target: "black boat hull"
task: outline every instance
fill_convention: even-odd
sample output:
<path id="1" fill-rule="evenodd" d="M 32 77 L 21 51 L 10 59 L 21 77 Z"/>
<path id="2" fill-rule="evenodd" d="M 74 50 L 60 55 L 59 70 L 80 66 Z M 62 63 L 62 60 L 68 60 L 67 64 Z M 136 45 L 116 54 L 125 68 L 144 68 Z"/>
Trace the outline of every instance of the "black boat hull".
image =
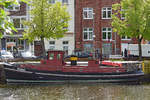
<path id="1" fill-rule="evenodd" d="M 7 83 L 40 83 L 59 82 L 68 82 L 72 83 L 77 82 L 100 82 L 105 83 L 124 82 L 136 82 L 140 81 L 141 77 L 145 75 L 144 74 L 142 71 L 129 72 L 123 73 L 90 73 L 72 73 L 60 72 L 47 72 L 37 71 L 27 70 L 10 66 L 4 66 L 5 76 L 6 74 L 6 79 Z"/>

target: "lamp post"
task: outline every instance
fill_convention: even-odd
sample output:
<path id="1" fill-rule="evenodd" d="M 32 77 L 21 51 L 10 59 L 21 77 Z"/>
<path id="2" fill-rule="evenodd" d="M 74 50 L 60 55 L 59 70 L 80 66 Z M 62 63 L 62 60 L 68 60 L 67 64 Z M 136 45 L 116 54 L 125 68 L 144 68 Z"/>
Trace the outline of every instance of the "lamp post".
<path id="1" fill-rule="evenodd" d="M 96 52 L 95 47 L 95 37 L 96 37 L 94 33 L 93 35 L 93 59 L 97 58 L 96 57 L 95 50 Z"/>
<path id="2" fill-rule="evenodd" d="M 117 53 L 116 41 L 117 39 L 116 40 L 117 35 L 116 31 L 114 34 L 115 34 L 115 38 L 114 43 L 115 41 L 114 45 L 115 43 L 115 56 Z"/>
<path id="3" fill-rule="evenodd" d="M 129 56 L 129 47 L 130 43 L 128 43 L 127 55 L 128 58 Z"/>

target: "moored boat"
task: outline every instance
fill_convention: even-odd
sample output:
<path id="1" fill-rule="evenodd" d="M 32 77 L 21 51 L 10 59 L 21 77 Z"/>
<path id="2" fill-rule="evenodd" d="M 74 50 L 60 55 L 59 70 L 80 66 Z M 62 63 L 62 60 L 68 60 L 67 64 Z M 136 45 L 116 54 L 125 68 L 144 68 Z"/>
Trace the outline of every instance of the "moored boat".
<path id="1" fill-rule="evenodd" d="M 4 69 L 7 83 L 40 83 L 59 82 L 132 82 L 139 81 L 139 79 L 145 74 L 141 71 L 143 70 L 137 65 L 136 64 L 134 68 L 130 68 L 121 64 L 117 63 L 105 62 L 99 63 L 99 60 L 89 60 L 88 63 L 84 64 L 79 64 L 74 61 L 71 62 L 71 64 L 68 64 L 64 62 L 64 52 L 62 51 L 48 51 L 47 59 L 41 60 L 40 64 L 4 64 Z M 77 60 L 74 56 L 73 60 Z"/>

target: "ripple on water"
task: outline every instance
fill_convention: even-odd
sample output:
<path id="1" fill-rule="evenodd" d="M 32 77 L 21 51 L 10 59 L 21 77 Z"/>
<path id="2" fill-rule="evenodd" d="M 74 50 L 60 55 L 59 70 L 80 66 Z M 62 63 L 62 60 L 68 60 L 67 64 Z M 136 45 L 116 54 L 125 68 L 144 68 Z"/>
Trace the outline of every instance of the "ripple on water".
<path id="1" fill-rule="evenodd" d="M 150 85 L 123 85 L 105 84 L 98 84 L 90 83 L 88 84 L 69 84 L 55 85 L 39 86 L 41 85 L 35 86 L 36 85 L 26 86 L 21 85 L 17 86 L 10 86 L 0 87 L 0 100 L 149 100 L 150 96 Z"/>

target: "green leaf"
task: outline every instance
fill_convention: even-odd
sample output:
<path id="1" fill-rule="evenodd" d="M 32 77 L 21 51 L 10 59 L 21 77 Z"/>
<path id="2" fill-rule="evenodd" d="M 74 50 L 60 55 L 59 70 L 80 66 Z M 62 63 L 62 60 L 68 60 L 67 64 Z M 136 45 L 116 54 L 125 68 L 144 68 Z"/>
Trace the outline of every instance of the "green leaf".
<path id="1" fill-rule="evenodd" d="M 68 21 L 70 20 L 70 16 L 68 12 L 67 11 L 67 7 L 62 5 L 60 2 L 56 2 L 55 4 L 49 4 L 47 0 L 32 0 L 31 4 L 33 8 L 30 10 L 30 14 L 32 17 L 32 19 L 24 22 L 24 25 L 28 27 L 25 31 L 24 34 L 24 39 L 28 39 L 31 43 L 34 39 L 41 39 L 42 42 L 44 42 L 43 39 L 51 39 L 51 38 L 55 39 L 62 38 L 64 35 L 68 30 L 69 29 L 64 29 L 64 27 L 68 27 Z M 43 47 L 43 52 L 45 49 L 45 47 Z"/>
<path id="2" fill-rule="evenodd" d="M 113 15 L 112 16 L 112 24 L 113 30 L 114 32 L 118 32 L 119 35 L 129 36 L 130 37 L 137 38 L 137 40 L 141 42 L 141 39 L 144 38 L 146 40 L 150 40 L 150 0 L 121 0 L 120 4 L 115 4 L 112 6 L 114 11 Z M 125 14 L 125 18 L 123 21 L 120 17 L 123 12 Z M 124 12 L 121 11 L 122 8 Z M 139 54 L 141 52 L 140 50 Z"/>

